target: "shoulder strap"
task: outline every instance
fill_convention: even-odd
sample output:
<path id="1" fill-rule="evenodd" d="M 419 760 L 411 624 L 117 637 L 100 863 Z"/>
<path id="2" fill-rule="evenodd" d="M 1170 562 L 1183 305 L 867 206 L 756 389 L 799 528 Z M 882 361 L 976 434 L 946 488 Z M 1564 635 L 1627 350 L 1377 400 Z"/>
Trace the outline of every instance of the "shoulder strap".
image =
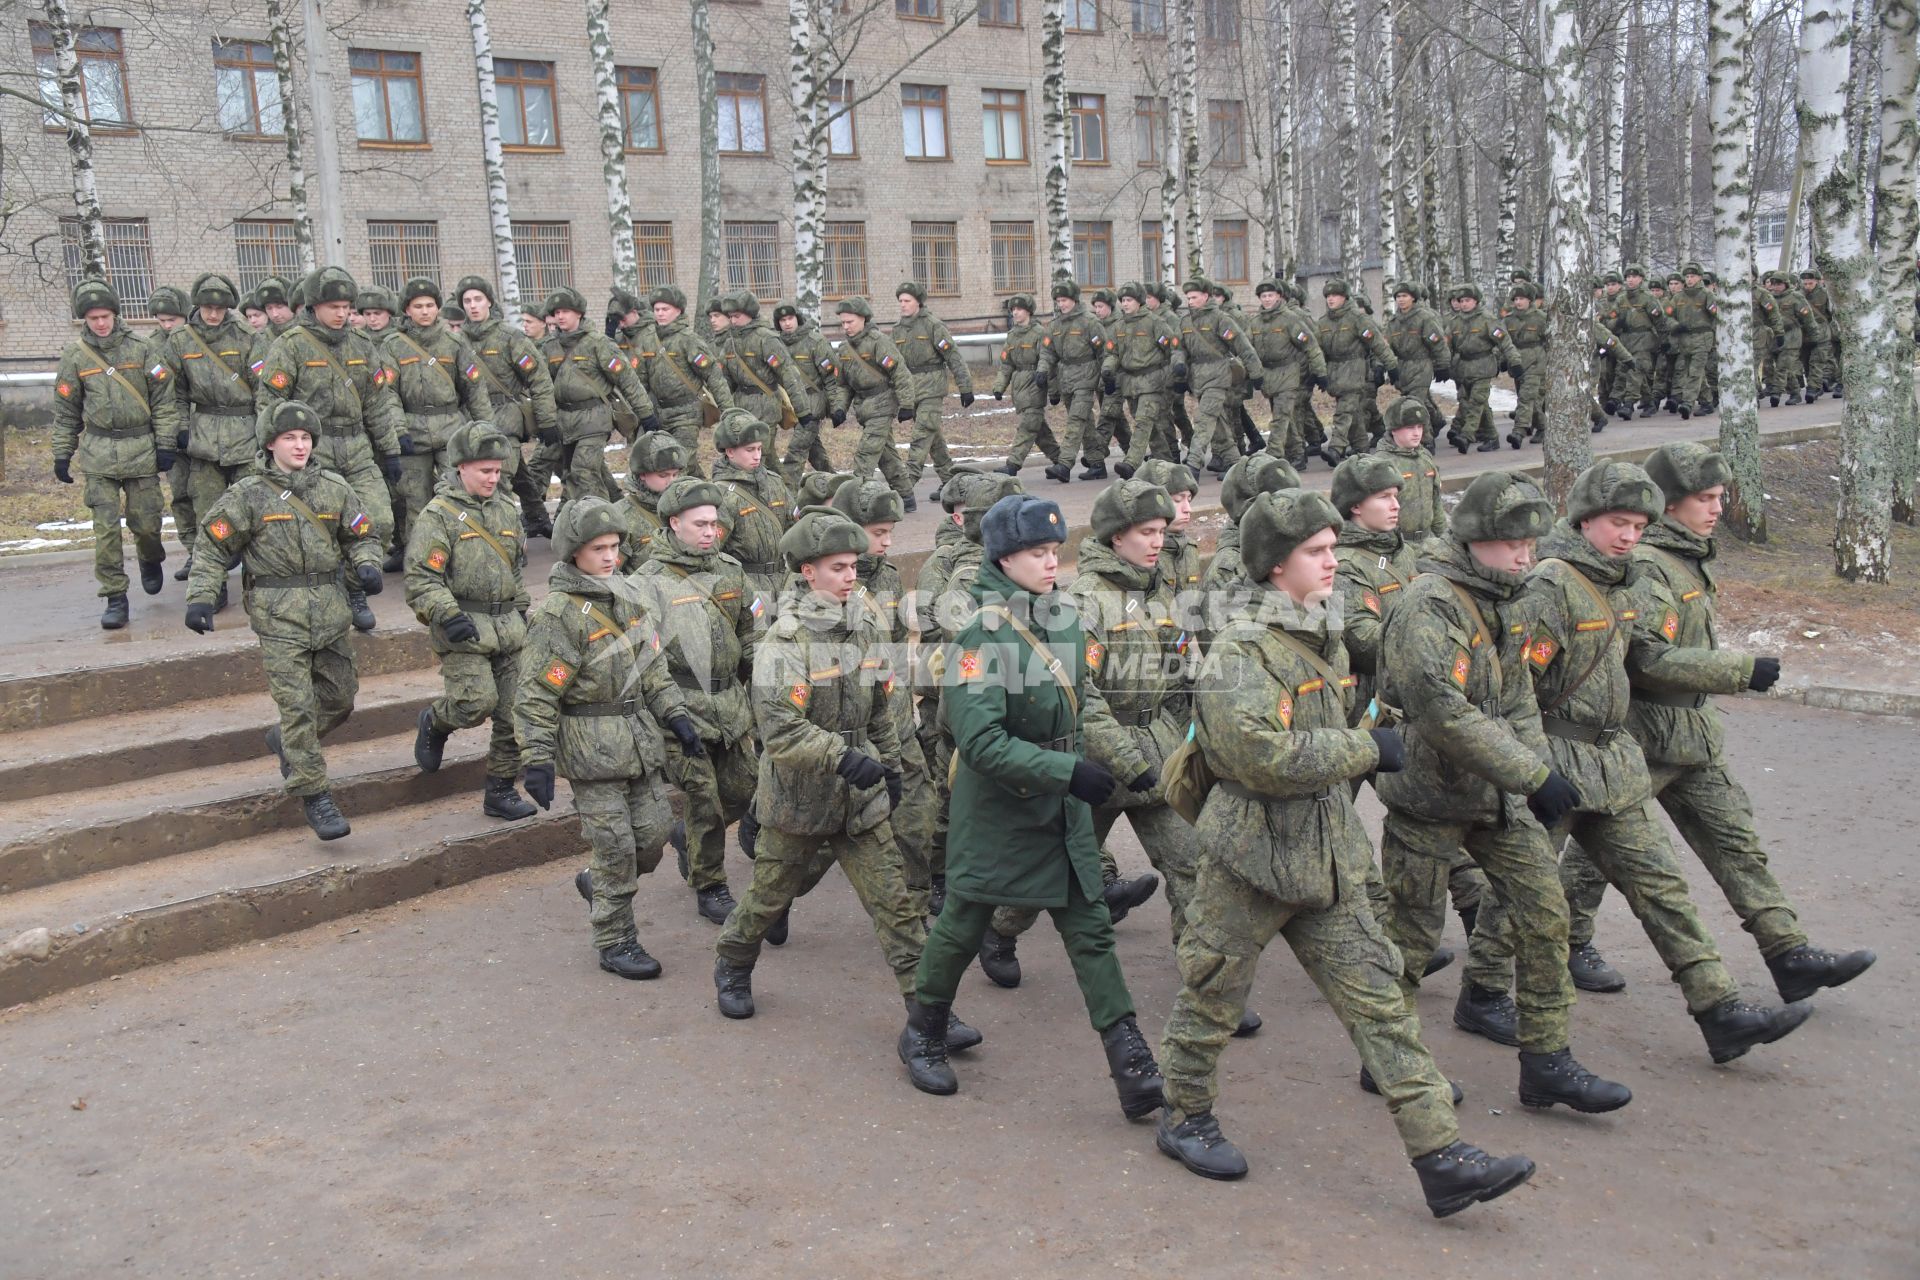
<path id="1" fill-rule="evenodd" d="M 222 371 L 228 375 L 229 381 L 239 380 L 239 376 L 204 340 L 197 332 L 191 322 L 179 327 L 185 333 L 189 340 L 193 342 L 204 356 L 212 360 Z"/>
<path id="2" fill-rule="evenodd" d="M 1073 680 L 1066 674 L 1060 661 L 1033 633 L 1026 625 L 1003 606 L 991 605 L 983 608 L 980 612 L 994 614 L 1004 619 L 1021 639 L 1033 649 L 1036 654 L 1044 657 L 1048 671 L 1060 686 L 1068 701 L 1071 714 L 1077 723 L 1079 715 L 1079 701 Z"/>
<path id="3" fill-rule="evenodd" d="M 427 509 L 436 510 L 476 533 L 496 552 L 511 570 L 517 569 L 517 563 L 514 557 L 498 539 L 494 533 L 486 528 L 483 521 L 469 519 L 470 513 L 457 507 L 442 496 L 436 496 L 427 505 Z"/>
<path id="4" fill-rule="evenodd" d="M 436 356 L 431 355 L 414 339 L 402 330 L 397 328 L 392 331 L 394 337 L 410 346 L 430 367 L 435 369 L 447 380 L 449 389 L 453 391 L 458 400 L 458 387 L 452 375 Z"/>
<path id="5" fill-rule="evenodd" d="M 1612 651 L 1617 623 L 1610 604 L 1589 579 L 1575 566 L 1564 560 L 1549 558 L 1541 564 L 1556 563 L 1567 569 L 1589 597 L 1605 615 L 1610 625 L 1606 643 L 1596 648 L 1593 657 L 1577 678 L 1565 686 L 1551 702 L 1540 706 L 1542 715 L 1551 713 L 1567 703 L 1593 675 Z"/>

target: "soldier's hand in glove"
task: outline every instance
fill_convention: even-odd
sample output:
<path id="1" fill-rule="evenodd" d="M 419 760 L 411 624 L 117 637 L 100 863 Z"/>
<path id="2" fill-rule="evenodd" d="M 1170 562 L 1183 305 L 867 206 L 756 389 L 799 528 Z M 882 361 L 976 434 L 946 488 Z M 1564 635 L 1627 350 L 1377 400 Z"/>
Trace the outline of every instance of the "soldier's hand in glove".
<path id="1" fill-rule="evenodd" d="M 1382 773 L 1398 772 L 1404 769 L 1406 761 L 1404 741 L 1397 730 L 1390 728 L 1375 728 L 1368 731 L 1377 748 L 1379 759 L 1376 771 Z"/>
<path id="2" fill-rule="evenodd" d="M 835 772 L 856 789 L 866 789 L 882 783 L 887 772 L 878 760 L 850 748 L 843 752 Z"/>
<path id="3" fill-rule="evenodd" d="M 1150 765 L 1128 783 L 1128 790 L 1137 793 L 1144 793 L 1149 792 L 1159 785 L 1160 778 L 1157 770 Z"/>
<path id="4" fill-rule="evenodd" d="M 970 391 L 965 391 L 960 394 L 960 400 L 962 408 L 970 408 L 974 402 L 975 398 L 974 394 Z"/>
<path id="5" fill-rule="evenodd" d="M 705 754 L 704 746 L 693 722 L 686 714 L 673 716 L 668 725 L 684 755 L 690 758 L 704 758 Z"/>
<path id="6" fill-rule="evenodd" d="M 384 583 L 380 566 L 375 564 L 360 564 L 355 567 L 355 577 L 362 592 L 367 595 L 378 595 L 383 589 Z"/>
<path id="7" fill-rule="evenodd" d="M 185 615 L 185 625 L 189 630 L 202 634 L 210 633 L 215 630 L 213 605 L 205 603 L 188 604 Z"/>
<path id="8" fill-rule="evenodd" d="M 478 638 L 478 627 L 469 616 L 463 613 L 457 613 L 442 624 L 443 635 L 448 642 L 457 644 L 472 642 Z"/>
<path id="9" fill-rule="evenodd" d="M 1777 657 L 1756 657 L 1754 661 L 1754 669 L 1749 681 L 1749 689 L 1756 692 L 1766 692 L 1779 680 L 1781 673 L 1781 659 Z"/>
<path id="10" fill-rule="evenodd" d="M 70 458 L 56 457 L 53 463 L 53 472 L 57 480 L 65 485 L 74 483 L 70 470 Z"/>
<path id="11" fill-rule="evenodd" d="M 885 773 L 884 781 L 889 799 L 889 812 L 896 810 L 901 802 L 903 794 L 903 780 L 902 775 L 898 770 L 888 769 Z"/>
<path id="12" fill-rule="evenodd" d="M 1102 389 L 1104 394 L 1109 395 L 1117 394 L 1118 388 L 1117 377 L 1112 374 L 1104 374 L 1102 378 Z"/>
<path id="13" fill-rule="evenodd" d="M 1581 802 L 1577 788 L 1555 769 L 1550 772 L 1545 782 L 1526 801 L 1529 809 L 1545 828 L 1553 828 Z"/>
<path id="14" fill-rule="evenodd" d="M 400 483 L 401 473 L 399 455 L 383 455 L 380 464 L 381 470 L 387 483 L 391 485 Z"/>
<path id="15" fill-rule="evenodd" d="M 544 810 L 550 809 L 554 798 L 555 773 L 553 764 L 536 764 L 527 766 L 524 773 L 524 785 L 528 795 Z"/>
<path id="16" fill-rule="evenodd" d="M 1076 761 L 1073 767 L 1068 789 L 1070 795 L 1090 805 L 1101 805 L 1111 797 L 1117 785 L 1116 778 L 1104 767 L 1085 758 Z"/>
<path id="17" fill-rule="evenodd" d="M 913 421 L 915 416 L 912 408 L 907 406 L 903 406 L 898 409 L 896 416 L 897 421 L 903 423 Z"/>
<path id="18" fill-rule="evenodd" d="M 156 449 L 156 467 L 158 472 L 163 473 L 170 472 L 175 462 L 175 452 L 165 449 Z"/>

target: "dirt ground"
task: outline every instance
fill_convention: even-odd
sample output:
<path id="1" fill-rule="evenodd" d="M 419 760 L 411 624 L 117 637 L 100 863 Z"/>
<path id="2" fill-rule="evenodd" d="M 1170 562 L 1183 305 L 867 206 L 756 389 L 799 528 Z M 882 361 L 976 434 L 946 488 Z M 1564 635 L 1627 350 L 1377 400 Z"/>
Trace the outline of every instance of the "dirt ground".
<path id="1" fill-rule="evenodd" d="M 1205 1183 L 1154 1152 L 1150 1127 L 1121 1119 L 1061 952 L 1044 924 L 1022 944 L 1027 981 L 1014 992 L 968 977 L 958 1007 L 988 1040 L 958 1062 L 963 1092 L 947 1100 L 914 1093 L 893 1054 L 901 1006 L 848 886 L 833 875 L 795 911 L 793 942 L 761 959 L 756 1020 L 730 1024 L 713 1011 L 712 930 L 664 875 L 643 882 L 640 930 L 668 971 L 657 983 L 625 984 L 595 969 L 568 862 L 501 877 L 279 940 L 141 972 L 0 1016 L 0 1268 L 9 1279 L 81 1275 L 1019 1276 L 1912 1276 L 1920 1272 L 1920 1112 L 1913 1107 L 1917 885 L 1910 852 L 1920 804 L 1908 776 L 1914 724 L 1750 700 L 1729 712 L 1736 768 L 1753 789 L 1777 867 L 1816 942 L 1877 948 L 1881 964 L 1851 987 L 1818 997 L 1816 1016 L 1792 1038 L 1718 1069 L 1616 894 L 1607 902 L 1598 940 L 1631 980 L 1626 994 L 1582 997 L 1574 1019 L 1578 1055 L 1636 1090 L 1633 1106 L 1607 1118 L 1520 1109 L 1512 1053 L 1450 1028 L 1457 969 L 1433 978 L 1419 1000 L 1429 1043 L 1465 1092 L 1466 1137 L 1540 1162 L 1529 1188 L 1441 1223 L 1429 1218 L 1379 1101 L 1357 1090 L 1352 1049 L 1285 951 L 1268 952 L 1254 996 L 1267 1029 L 1225 1053 L 1220 1115 L 1254 1165 L 1242 1184 Z M 1176 986 L 1159 898 L 1121 925 L 1121 954 L 1149 1034 L 1156 1042 Z M 1693 870 L 1706 918 L 1751 997 L 1772 1000 L 1762 964 L 1704 875 Z M 1138 846 L 1118 840 L 1123 864 L 1141 866 Z"/>

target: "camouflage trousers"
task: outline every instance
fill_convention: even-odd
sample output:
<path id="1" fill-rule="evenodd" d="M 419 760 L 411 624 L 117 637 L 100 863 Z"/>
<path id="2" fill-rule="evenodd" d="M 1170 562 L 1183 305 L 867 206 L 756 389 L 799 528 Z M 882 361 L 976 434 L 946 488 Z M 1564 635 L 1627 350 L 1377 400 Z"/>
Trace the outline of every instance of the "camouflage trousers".
<path id="1" fill-rule="evenodd" d="M 803 420 L 791 428 L 786 452 L 780 462 L 780 471 L 788 488 L 796 490 L 807 468 L 819 471 L 832 471 L 832 463 L 821 437 L 822 424 L 831 420 L 824 417 L 816 417 L 810 422 Z"/>
<path id="2" fill-rule="evenodd" d="M 1513 984 L 1513 950 L 1511 930 L 1504 907 L 1493 892 L 1484 872 L 1465 853 L 1457 853 L 1447 869 L 1446 889 L 1456 915 L 1472 913 L 1474 924 L 1469 935 L 1464 977 L 1471 984 L 1490 991 L 1510 992 Z M 1392 935 L 1392 900 L 1378 865 L 1370 865 L 1367 886 L 1370 902 L 1383 927 Z"/>
<path id="3" fill-rule="evenodd" d="M 190 556 L 194 547 L 198 526 L 193 489 L 193 475 L 199 463 L 182 450 L 177 454 L 172 467 L 167 473 L 169 494 L 169 509 L 174 519 L 175 534 Z"/>
<path id="4" fill-rule="evenodd" d="M 942 431 L 941 416 L 944 399 L 943 395 L 921 397 L 914 404 L 914 427 L 904 469 L 911 485 L 917 483 L 923 474 L 926 463 L 931 460 L 939 481 L 943 484 L 952 473 L 954 464 Z"/>
<path id="5" fill-rule="evenodd" d="M 1062 462 L 1071 467 L 1083 455 L 1083 451 L 1091 441 L 1094 430 L 1096 408 L 1094 388 L 1089 387 L 1079 390 L 1060 389 L 1059 393 L 1065 412 L 1065 425 L 1060 437 Z"/>
<path id="6" fill-rule="evenodd" d="M 1186 927 L 1200 849 L 1195 829 L 1163 802 L 1126 808 L 1098 807 L 1092 813 L 1096 839 L 1100 842 L 1103 873 L 1110 878 L 1117 873 L 1117 865 L 1105 842 L 1121 817 L 1126 817 L 1154 869 L 1164 879 L 1170 910 L 1172 939 L 1176 946 Z M 1038 909 L 1002 906 L 994 912 L 992 929 L 1004 937 L 1015 937 L 1031 928 L 1038 920 Z"/>
<path id="7" fill-rule="evenodd" d="M 866 912 L 902 995 L 911 993 L 927 937 L 921 917 L 910 897 L 888 824 L 858 834 L 800 835 L 763 825 L 758 837 L 751 881 L 723 927 L 715 948 L 717 956 L 731 965 L 752 968 L 757 961 L 765 934 L 798 898 L 810 891 L 833 865 L 839 864 Z"/>
<path id="8" fill-rule="evenodd" d="M 675 740 L 667 743 L 667 777 L 683 792 L 685 832 L 690 866 L 688 884 L 697 891 L 728 883 L 725 866 L 725 831 L 747 812 L 756 789 L 758 761 L 754 740 L 748 735 L 728 745 L 705 740 L 703 757 L 687 757 Z"/>
<path id="9" fill-rule="evenodd" d="M 101 597 L 127 594 L 130 581 L 125 569 L 122 530 L 122 514 L 133 541 L 137 562 L 149 564 L 162 563 L 167 557 L 161 540 L 162 500 L 158 473 L 129 479 L 116 479 L 92 475 L 84 476 L 84 498 L 92 516 L 94 540 L 94 567 Z"/>
<path id="10" fill-rule="evenodd" d="M 1345 867 L 1336 867 L 1341 889 L 1333 907 L 1301 911 L 1253 888 L 1209 856 L 1201 860 L 1189 910 L 1192 923 L 1176 948 L 1182 984 L 1166 1026 L 1159 1055 L 1167 1101 L 1175 1121 L 1212 1110 L 1217 1099 L 1217 1060 L 1240 1023 L 1261 954 L 1276 935 L 1283 938 L 1347 1031 L 1363 1063 L 1379 1087 L 1410 1159 L 1447 1147 L 1459 1137 L 1448 1085 L 1421 1039 L 1418 1018 L 1398 982 L 1402 959 L 1365 902 L 1363 887 L 1350 882 Z"/>
<path id="11" fill-rule="evenodd" d="M 278 710 L 282 752 L 291 768 L 285 784 L 288 794 L 303 798 L 329 791 L 326 765 L 320 749 L 320 740 L 350 717 L 358 687 L 355 659 L 349 640 L 344 636 L 321 648 L 312 648 L 302 642 L 263 636 L 259 639 L 268 690 Z"/>
<path id="12" fill-rule="evenodd" d="M 1456 374 L 1457 404 L 1453 427 L 1468 442 L 1497 440 L 1497 433 L 1488 404 L 1493 382 L 1492 377 L 1462 377 Z"/>
<path id="13" fill-rule="evenodd" d="M 889 820 L 908 893 L 917 911 L 923 916 L 928 913 L 933 871 L 931 848 L 936 809 L 939 802 L 920 741 L 909 731 L 900 734 L 901 753 L 902 797 Z"/>
<path id="14" fill-rule="evenodd" d="M 1505 909 L 1515 969 L 1514 992 L 1522 1050 L 1540 1053 L 1556 1052 L 1569 1044 L 1568 1018 L 1575 995 L 1568 969 L 1567 908 L 1549 840 L 1537 823 L 1513 813 L 1505 823 L 1468 824 L 1426 821 L 1389 810 L 1383 825 L 1381 864 L 1390 904 L 1384 927 L 1402 956 L 1401 986 L 1409 993 L 1416 989 L 1443 928 L 1451 868 L 1461 849 L 1484 871 L 1495 898 Z M 1487 918 L 1485 904 L 1475 931 L 1500 929 L 1500 921 Z M 1499 981 L 1492 989 L 1505 990 L 1507 982 Z"/>
<path id="15" fill-rule="evenodd" d="M 1067 906 L 1047 909 L 1061 938 L 1094 1030 L 1103 1032 L 1135 1011 L 1115 949 L 1112 921 L 1104 901 L 1086 899 L 1075 876 L 1069 874 Z M 975 958 L 996 909 L 993 904 L 968 899 L 949 892 L 943 911 L 929 933 L 917 975 L 916 992 L 922 1003 L 951 1003 L 962 978 Z"/>
<path id="16" fill-rule="evenodd" d="M 1051 465 L 1062 460 L 1061 448 L 1046 417 L 1044 397 L 1034 393 L 1032 403 L 1024 405 L 1015 400 L 1019 416 L 1013 441 L 1008 451 L 1008 462 L 1017 467 L 1024 463 L 1029 453 L 1037 447 Z"/>
<path id="17" fill-rule="evenodd" d="M 1769 868 L 1756 828 L 1751 800 L 1743 787 L 1718 764 L 1683 766 L 1650 764 L 1655 796 L 1675 826 L 1717 884 L 1766 959 L 1808 944 L 1789 899 Z M 1593 941 L 1595 916 L 1609 883 L 1582 845 L 1570 842 L 1561 858 L 1561 877 L 1571 910 L 1570 941 L 1577 945 Z"/>
<path id="18" fill-rule="evenodd" d="M 657 774 L 632 779 L 604 781 L 570 780 L 574 809 L 590 847 L 592 945 L 601 951 L 638 936 L 632 906 L 639 876 L 652 872 L 659 865 L 672 821 L 672 812 L 665 781 Z"/>
<path id="19" fill-rule="evenodd" d="M 520 671 L 520 651 L 505 653 L 446 652 L 439 657 L 444 693 L 430 704 L 435 727 L 444 734 L 477 726 L 491 718 L 492 726 L 485 767 L 488 777 L 512 779 L 518 772 L 519 750 L 513 725 Z"/>
<path id="20" fill-rule="evenodd" d="M 1620 814 L 1577 812 L 1550 834 L 1556 849 L 1570 835 L 1608 882 L 1620 890 L 1684 996 L 1690 1012 L 1698 1014 L 1739 995 L 1739 988 L 1719 956 L 1717 948 L 1690 899 L 1688 888 L 1672 847 L 1654 815 L 1651 799 Z"/>
<path id="21" fill-rule="evenodd" d="M 893 435 L 898 405 L 890 392 L 863 398 L 856 407 L 860 436 L 850 470 L 856 478 L 864 481 L 871 478 L 877 466 L 883 481 L 897 493 L 904 495 L 911 493 L 914 481 L 900 457 Z"/>

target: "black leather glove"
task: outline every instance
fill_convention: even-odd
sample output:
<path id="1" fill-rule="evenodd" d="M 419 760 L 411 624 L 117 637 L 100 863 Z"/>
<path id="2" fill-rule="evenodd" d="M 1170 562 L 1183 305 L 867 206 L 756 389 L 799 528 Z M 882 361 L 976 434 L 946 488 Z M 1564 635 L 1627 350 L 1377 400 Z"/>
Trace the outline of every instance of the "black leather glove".
<path id="1" fill-rule="evenodd" d="M 354 575 L 362 592 L 368 596 L 380 594 L 384 586 L 384 582 L 380 565 L 362 564 L 355 567 Z"/>
<path id="2" fill-rule="evenodd" d="M 404 431 L 398 433 L 399 456 L 413 456 L 415 452 L 414 444 L 409 433 Z"/>
<path id="3" fill-rule="evenodd" d="M 830 411 L 829 418 L 833 425 L 837 427 L 844 425 L 847 414 L 845 410 L 836 408 Z"/>
<path id="4" fill-rule="evenodd" d="M 554 798 L 555 773 L 553 764 L 535 764 L 525 768 L 523 783 L 528 794 L 542 810 L 550 809 Z"/>
<path id="5" fill-rule="evenodd" d="M 1528 808 L 1542 825 L 1551 829 L 1580 803 L 1580 796 L 1576 788 L 1555 769 L 1537 790 L 1527 798 Z"/>
<path id="6" fill-rule="evenodd" d="M 1752 674 L 1749 681 L 1749 689 L 1756 692 L 1764 692 L 1771 688 L 1779 679 L 1781 674 L 1781 659 L 1777 657 L 1756 657 Z"/>
<path id="7" fill-rule="evenodd" d="M 668 727 L 677 741 L 683 754 L 690 758 L 704 758 L 706 754 L 703 743 L 693 722 L 687 715 L 681 714 L 673 717 L 669 720 Z"/>
<path id="8" fill-rule="evenodd" d="M 557 428 L 548 428 L 538 431 L 537 437 L 540 444 L 550 446 L 559 445 L 561 437 Z"/>
<path id="9" fill-rule="evenodd" d="M 1102 389 L 1104 394 L 1109 395 L 1117 394 L 1118 388 L 1117 376 L 1111 374 L 1102 374 Z"/>
<path id="10" fill-rule="evenodd" d="M 65 485 L 74 483 L 70 470 L 70 458 L 58 457 L 53 460 L 53 472 L 57 480 Z"/>
<path id="11" fill-rule="evenodd" d="M 202 634 L 210 633 L 215 630 L 213 605 L 204 603 L 187 605 L 185 616 L 185 625 L 189 630 Z"/>
<path id="12" fill-rule="evenodd" d="M 889 811 L 897 810 L 902 800 L 903 794 L 903 779 L 901 774 L 898 770 L 888 769 L 885 773 L 884 780 L 889 800 Z"/>
<path id="13" fill-rule="evenodd" d="M 478 639 L 478 627 L 469 616 L 463 613 L 457 613 L 442 624 L 442 632 L 446 640 L 451 643 L 467 643 Z"/>
<path id="14" fill-rule="evenodd" d="M 1157 769 L 1150 765 L 1128 783 L 1128 790 L 1137 793 L 1144 793 L 1149 792 L 1159 785 L 1160 778 Z"/>
<path id="15" fill-rule="evenodd" d="M 1107 801 L 1112 795 L 1117 785 L 1116 779 L 1106 768 L 1091 760 L 1079 759 L 1074 763 L 1068 789 L 1070 795 L 1090 805 L 1098 805 Z"/>
<path id="16" fill-rule="evenodd" d="M 965 391 L 960 394 L 960 401 L 963 409 L 971 407 L 974 402 L 975 398 L 974 394 L 970 391 Z"/>
<path id="17" fill-rule="evenodd" d="M 886 771 L 878 761 L 867 755 L 849 748 L 843 752 L 835 772 L 856 789 L 868 789 L 885 781 Z"/>
<path id="18" fill-rule="evenodd" d="M 1039 390 L 1045 392 L 1049 384 L 1049 375 L 1044 370 L 1036 368 L 1032 374 L 1033 385 Z"/>
<path id="19" fill-rule="evenodd" d="M 182 429 L 176 432 L 175 439 L 175 447 L 177 452 L 186 452 L 189 442 L 189 431 L 186 429 Z"/>
<path id="20" fill-rule="evenodd" d="M 175 462 L 175 452 L 162 448 L 156 448 L 156 467 L 158 472 L 163 473 L 170 472 Z"/>
<path id="21" fill-rule="evenodd" d="M 391 485 L 399 483 L 401 476 L 399 455 L 384 455 L 380 461 L 380 467 L 386 482 Z"/>
<path id="22" fill-rule="evenodd" d="M 908 406 L 903 406 L 898 409 L 896 416 L 897 421 L 903 423 L 913 421 L 915 416 L 912 408 Z"/>
<path id="23" fill-rule="evenodd" d="M 662 421 L 656 412 L 648 415 L 639 422 L 644 432 L 650 433 L 662 429 Z"/>
<path id="24" fill-rule="evenodd" d="M 1404 740 L 1395 728 L 1373 728 L 1368 731 L 1378 749 L 1379 761 L 1375 771 L 1382 773 L 1399 772 L 1405 768 L 1406 754 Z"/>

